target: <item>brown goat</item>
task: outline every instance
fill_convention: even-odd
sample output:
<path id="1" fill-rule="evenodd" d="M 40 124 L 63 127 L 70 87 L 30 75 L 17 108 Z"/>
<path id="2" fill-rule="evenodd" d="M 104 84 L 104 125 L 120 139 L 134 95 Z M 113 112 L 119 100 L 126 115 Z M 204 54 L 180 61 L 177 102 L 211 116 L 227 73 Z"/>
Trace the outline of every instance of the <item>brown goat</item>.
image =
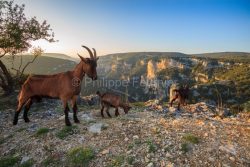
<path id="1" fill-rule="evenodd" d="M 75 67 L 73 71 L 69 71 L 56 74 L 52 75 L 37 75 L 29 76 L 27 80 L 23 84 L 19 94 L 18 101 L 18 106 L 14 118 L 13 123 L 15 126 L 18 122 L 18 116 L 23 106 L 24 108 L 23 118 L 25 122 L 29 122 L 27 114 L 31 106 L 34 101 L 39 101 L 43 98 L 51 98 L 58 99 L 62 100 L 64 109 L 65 117 L 65 122 L 67 126 L 70 126 L 71 124 L 68 117 L 69 108 L 68 105 L 68 101 L 71 101 L 72 106 L 73 110 L 73 117 L 75 123 L 79 123 L 77 116 L 77 109 L 76 100 L 81 90 L 81 82 L 86 73 L 92 80 L 97 80 L 97 74 L 96 70 L 98 57 L 96 56 L 96 52 L 93 47 L 94 54 L 87 46 L 81 46 L 89 52 L 91 58 L 84 58 L 78 54 L 81 60 L 79 64 Z"/>
<path id="2" fill-rule="evenodd" d="M 175 96 L 174 97 L 171 101 L 170 106 L 172 107 L 173 102 L 177 99 L 178 99 L 178 110 L 180 110 L 180 106 L 181 104 L 184 105 L 188 104 L 186 102 L 186 101 L 188 98 L 189 88 L 187 85 L 183 88 L 182 86 L 180 89 L 174 89 L 173 91 L 175 92 Z"/>
<path id="3" fill-rule="evenodd" d="M 112 107 L 116 108 L 115 109 L 115 115 L 117 116 L 119 115 L 118 108 L 119 107 L 123 108 L 124 111 L 127 115 L 128 111 L 132 108 L 128 105 L 130 104 L 124 103 L 122 102 L 120 96 L 112 94 L 113 93 L 105 93 L 101 94 L 98 90 L 96 93 L 100 98 L 102 108 L 101 109 L 101 114 L 104 119 L 104 116 L 103 111 L 106 106 L 106 111 L 107 115 L 111 118 L 111 116 L 109 112 L 109 108 Z"/>

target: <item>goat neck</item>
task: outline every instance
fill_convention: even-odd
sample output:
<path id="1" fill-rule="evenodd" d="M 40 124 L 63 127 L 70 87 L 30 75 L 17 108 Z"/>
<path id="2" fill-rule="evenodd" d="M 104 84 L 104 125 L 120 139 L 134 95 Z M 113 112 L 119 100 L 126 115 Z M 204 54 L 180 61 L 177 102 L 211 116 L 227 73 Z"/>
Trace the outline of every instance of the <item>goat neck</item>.
<path id="1" fill-rule="evenodd" d="M 81 80 L 82 80 L 85 74 L 84 68 L 85 66 L 85 64 L 81 61 L 75 68 L 73 72 L 74 77 L 76 77 Z"/>

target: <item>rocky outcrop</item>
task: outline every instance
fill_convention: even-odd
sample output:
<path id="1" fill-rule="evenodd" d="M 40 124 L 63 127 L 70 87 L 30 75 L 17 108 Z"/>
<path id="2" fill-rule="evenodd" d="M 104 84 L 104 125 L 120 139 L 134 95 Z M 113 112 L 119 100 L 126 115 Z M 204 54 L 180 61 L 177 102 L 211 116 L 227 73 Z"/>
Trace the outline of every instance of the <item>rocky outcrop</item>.
<path id="1" fill-rule="evenodd" d="M 59 112 L 53 116 L 53 119 L 40 117 L 47 111 L 31 112 L 30 116 L 31 122 L 28 124 L 20 119 L 18 126 L 12 126 L 12 114 L 14 110 L 0 111 L 0 158 L 2 164 L 9 158 L 17 159 L 14 163 L 15 167 L 30 161 L 35 166 L 44 166 L 45 163 L 49 166 L 69 166 L 69 154 L 74 150 L 87 147 L 92 149 L 94 155 L 89 164 L 90 167 L 103 166 L 155 166 L 159 167 L 172 166 L 248 166 L 250 159 L 249 148 L 250 144 L 249 139 L 250 115 L 246 116 L 247 113 L 221 119 L 216 113 L 216 107 L 203 102 L 186 106 L 179 111 L 174 107 L 169 108 L 156 100 L 146 102 L 143 106 L 134 107 L 126 116 L 122 111 L 119 117 L 114 116 L 114 111 L 109 112 L 113 115 L 113 119 L 102 119 L 99 109 L 86 109 L 82 110 L 80 105 L 79 118 L 82 122 L 69 128 L 64 127 L 64 122 L 60 118 L 64 114 Z M 81 160 L 85 158 L 85 153 L 74 155 L 76 162 L 82 162 Z M 77 164 L 74 166 L 81 166 L 81 164 Z"/>

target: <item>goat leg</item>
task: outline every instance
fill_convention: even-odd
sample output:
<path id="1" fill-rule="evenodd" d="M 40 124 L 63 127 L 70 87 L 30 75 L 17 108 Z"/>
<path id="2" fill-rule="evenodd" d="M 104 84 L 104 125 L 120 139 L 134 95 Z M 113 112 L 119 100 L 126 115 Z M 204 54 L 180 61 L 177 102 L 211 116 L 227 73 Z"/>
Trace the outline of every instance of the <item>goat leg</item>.
<path id="1" fill-rule="evenodd" d="M 116 108 L 115 111 L 115 116 L 119 116 L 118 108 Z"/>
<path id="2" fill-rule="evenodd" d="M 65 118 L 65 122 L 66 126 L 71 126 L 71 123 L 70 123 L 68 115 L 69 109 L 67 102 L 64 102 L 64 108 Z"/>
<path id="3" fill-rule="evenodd" d="M 104 119 L 104 112 L 103 114 L 104 106 L 102 106 L 101 110 L 101 114 Z"/>
<path id="4" fill-rule="evenodd" d="M 23 106 L 25 103 L 26 102 L 24 98 L 20 98 L 19 100 L 17 109 L 15 113 L 13 121 L 13 125 L 16 125 L 18 122 L 18 117 L 20 113 L 20 111 L 21 111 Z"/>
<path id="5" fill-rule="evenodd" d="M 76 102 L 77 96 L 74 96 L 72 100 L 73 116 L 74 122 L 76 123 L 80 123 L 79 119 L 77 117 L 77 112 L 78 108 Z"/>
<path id="6" fill-rule="evenodd" d="M 178 97 L 179 96 L 176 96 L 171 100 L 170 105 L 171 108 L 173 103 Z"/>
<path id="7" fill-rule="evenodd" d="M 20 111 L 16 111 L 14 116 L 13 125 L 17 125 L 18 121 L 18 118 Z"/>
<path id="8" fill-rule="evenodd" d="M 180 110 L 180 106 L 181 102 L 179 100 L 178 105 L 178 110 Z"/>
<path id="9" fill-rule="evenodd" d="M 73 107 L 73 114 L 74 122 L 76 123 L 80 123 L 79 119 L 77 117 L 77 106 L 76 103 Z"/>
<path id="10" fill-rule="evenodd" d="M 106 109 L 106 112 L 109 117 L 112 118 L 112 117 L 109 112 L 109 107 L 110 109 L 109 105 Z"/>
<path id="11" fill-rule="evenodd" d="M 25 105 L 23 116 L 23 118 L 25 122 L 30 122 L 29 118 L 28 117 L 28 112 L 33 102 L 32 103 L 32 99 L 29 99 Z"/>

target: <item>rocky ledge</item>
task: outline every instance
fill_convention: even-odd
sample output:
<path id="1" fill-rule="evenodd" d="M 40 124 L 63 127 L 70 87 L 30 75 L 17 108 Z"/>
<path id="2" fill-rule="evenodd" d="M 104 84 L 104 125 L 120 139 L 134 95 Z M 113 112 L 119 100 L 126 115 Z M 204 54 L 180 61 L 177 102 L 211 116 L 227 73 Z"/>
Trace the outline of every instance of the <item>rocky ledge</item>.
<path id="1" fill-rule="evenodd" d="M 244 113 L 234 116 L 228 117 L 223 119 L 215 114 L 215 109 L 204 103 L 193 104 L 185 107 L 180 111 L 173 108 L 169 108 L 158 105 L 152 105 L 147 103 L 145 106 L 135 107 L 126 115 L 120 110 L 121 116 L 115 117 L 112 111 L 113 118 L 101 118 L 99 109 L 80 109 L 79 116 L 81 124 L 74 124 L 72 118 L 72 114 L 70 114 L 73 125 L 73 127 L 64 127 L 64 117 L 62 113 L 51 109 L 41 111 L 31 112 L 30 115 L 31 123 L 26 123 L 20 118 L 17 126 L 12 126 L 12 117 L 15 110 L 11 110 L 0 111 L 0 166 L 89 166 L 93 167 L 102 166 L 130 166 L 141 167 L 190 166 L 250 166 L 250 113 Z"/>

